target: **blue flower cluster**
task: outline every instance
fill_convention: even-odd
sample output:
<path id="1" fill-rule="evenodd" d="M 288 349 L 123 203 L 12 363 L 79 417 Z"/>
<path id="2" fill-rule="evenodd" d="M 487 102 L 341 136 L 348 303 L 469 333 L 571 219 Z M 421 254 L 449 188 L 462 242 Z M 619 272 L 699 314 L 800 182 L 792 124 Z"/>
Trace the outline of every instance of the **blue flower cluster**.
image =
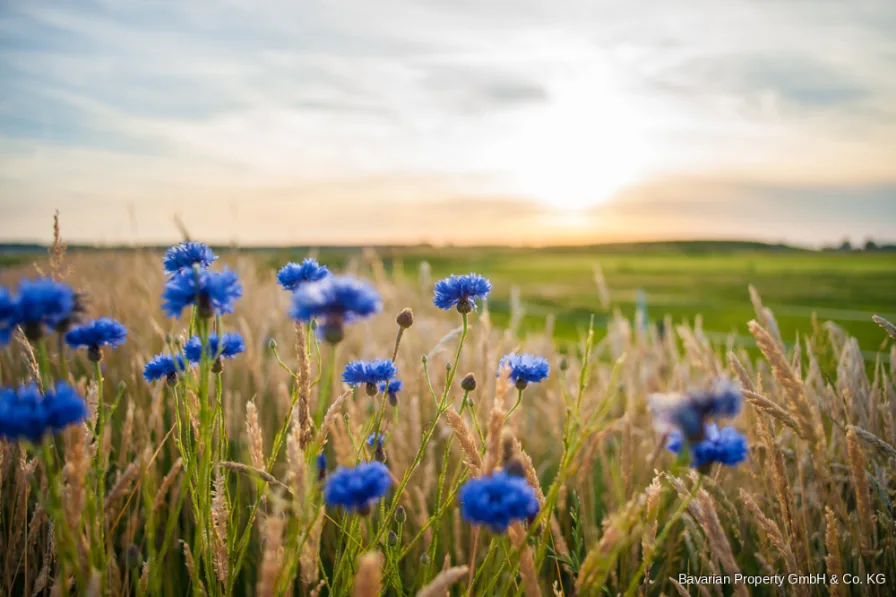
<path id="1" fill-rule="evenodd" d="M 119 322 L 110 318 L 101 318 L 89 322 L 73 329 L 66 334 L 65 339 L 66 343 L 73 348 L 87 348 L 90 360 L 98 361 L 101 357 L 100 351 L 101 347 L 109 347 L 114 348 L 119 346 L 125 342 L 127 334 L 127 328 Z"/>
<path id="2" fill-rule="evenodd" d="M 513 521 L 531 521 L 539 512 L 539 502 L 533 489 L 524 478 L 510 475 L 503 471 L 498 471 L 489 476 L 468 480 L 460 490 L 461 513 L 465 519 L 474 524 L 485 525 L 491 528 L 494 532 L 504 533 Z"/>
<path id="3" fill-rule="evenodd" d="M 162 307 L 169 317 L 180 317 L 184 308 L 190 305 L 197 305 L 199 317 L 207 318 L 234 312 L 234 302 L 242 296 L 242 289 L 235 271 L 226 268 L 219 273 L 204 269 L 197 272 L 191 270 L 183 271 L 173 276 L 166 284 L 162 294 L 163 302 Z"/>
<path id="4" fill-rule="evenodd" d="M 11 336 L 13 330 L 17 324 L 17 305 L 12 295 L 6 287 L 0 287 L 0 348 L 9 343 Z"/>
<path id="5" fill-rule="evenodd" d="M 365 514 L 387 493 L 393 482 L 387 467 L 379 462 L 360 463 L 354 468 L 339 468 L 329 476 L 324 488 L 324 499 L 326 504 L 331 507 L 340 506 L 351 511 L 356 511 Z"/>
<path id="6" fill-rule="evenodd" d="M 491 290 L 492 286 L 491 282 L 479 274 L 472 273 L 467 275 L 454 275 L 439 281 L 435 285 L 433 303 L 439 309 L 448 310 L 454 307 L 461 313 L 468 313 L 476 308 L 475 301 L 485 299 Z"/>
<path id="7" fill-rule="evenodd" d="M 300 322 L 308 322 L 314 319 L 322 320 L 318 331 L 319 336 L 332 344 L 340 342 L 344 336 L 344 325 L 374 315 L 382 309 L 382 303 L 378 293 L 369 285 L 352 277 L 342 276 L 328 276 L 318 281 L 305 283 L 299 286 L 293 294 L 289 316 Z"/>
<path id="8" fill-rule="evenodd" d="M 742 404 L 742 396 L 740 388 L 736 383 L 724 378 L 720 378 L 713 381 L 709 388 L 693 390 L 684 395 L 676 394 L 653 394 L 647 398 L 653 412 L 656 425 L 661 432 L 668 433 L 679 431 L 692 443 L 703 439 L 706 427 L 706 420 L 711 417 L 722 418 L 730 418 L 739 414 Z"/>
<path id="9" fill-rule="evenodd" d="M 395 365 L 391 360 L 385 359 L 379 359 L 368 361 L 357 361 L 349 362 L 345 367 L 342 377 L 342 381 L 350 385 L 366 385 L 368 394 L 375 395 L 379 384 L 384 384 L 394 378 L 397 373 L 397 369 Z"/>
<path id="10" fill-rule="evenodd" d="M 510 368 L 509 379 L 515 383 L 518 389 L 522 390 L 530 383 L 537 383 L 542 381 L 548 377 L 550 370 L 550 366 L 545 358 L 527 354 L 520 355 L 512 353 L 503 357 L 499 362 L 497 375 L 499 376 L 506 366 Z"/>
<path id="11" fill-rule="evenodd" d="M 225 333 L 219 338 L 217 334 L 211 333 L 208 339 L 207 354 L 209 358 L 213 360 L 219 358 L 226 359 L 230 359 L 235 357 L 246 350 L 245 344 L 243 338 L 237 333 Z M 202 339 L 198 336 L 194 336 L 187 341 L 184 346 L 184 352 L 188 360 L 193 363 L 199 363 L 202 359 Z"/>
<path id="12" fill-rule="evenodd" d="M 720 429 L 713 423 L 706 425 L 703 440 L 690 443 L 691 466 L 695 468 L 705 467 L 716 462 L 729 466 L 733 466 L 745 460 L 748 453 L 748 445 L 745 437 L 731 426 Z M 681 431 L 674 431 L 669 437 L 667 448 L 673 452 L 680 453 L 685 444 L 685 438 Z"/>
<path id="13" fill-rule="evenodd" d="M 70 425 L 84 421 L 88 413 L 85 400 L 71 387 L 63 382 L 58 382 L 54 388 L 43 395 L 34 383 L 16 388 L 5 388 L 0 391 L 0 437 L 11 441 L 26 440 L 37 444 L 47 432 L 57 433 Z"/>
<path id="14" fill-rule="evenodd" d="M 145 366 L 143 375 L 147 382 L 164 379 L 170 384 L 176 382 L 177 375 L 186 371 L 186 363 L 182 355 L 178 354 L 173 356 L 164 354 L 159 354 L 152 358 Z"/>
<path id="15" fill-rule="evenodd" d="M 0 289 L 0 347 L 8 343 L 13 329 L 20 325 L 28 340 L 34 341 L 40 338 L 46 328 L 56 331 L 64 331 L 77 317 L 83 309 L 76 294 L 69 286 L 48 278 L 41 278 L 34 280 L 22 280 L 19 285 L 17 296 L 13 296 L 7 288 Z"/>
<path id="16" fill-rule="evenodd" d="M 379 391 L 385 394 L 393 407 L 398 405 L 398 393 L 403 389 L 403 382 L 398 379 L 392 379 L 387 382 L 380 382 L 377 387 Z"/>
<path id="17" fill-rule="evenodd" d="M 327 461 L 326 456 L 324 452 L 319 452 L 316 457 L 316 467 L 318 475 L 318 480 L 321 481 L 326 478 L 327 470 Z"/>
<path id="18" fill-rule="evenodd" d="M 321 266 L 315 259 L 307 258 L 300 264 L 291 262 L 282 267 L 277 274 L 278 283 L 286 290 L 293 291 L 306 283 L 319 281 L 329 276 L 330 272 L 326 266 Z"/>
<path id="19" fill-rule="evenodd" d="M 385 442 L 386 438 L 384 434 L 380 433 L 371 433 L 368 437 L 366 441 L 366 445 L 371 448 L 375 447 L 381 449 Z"/>
<path id="20" fill-rule="evenodd" d="M 398 379 L 392 379 L 387 382 L 380 382 L 378 385 L 378 391 L 389 394 L 396 394 L 402 390 L 403 386 L 403 382 Z"/>
<path id="21" fill-rule="evenodd" d="M 202 269 L 209 267 L 213 261 L 218 258 L 206 244 L 199 242 L 191 241 L 187 241 L 171 247 L 167 250 L 163 259 L 163 264 L 165 273 L 172 276 L 192 269 L 197 265 Z"/>

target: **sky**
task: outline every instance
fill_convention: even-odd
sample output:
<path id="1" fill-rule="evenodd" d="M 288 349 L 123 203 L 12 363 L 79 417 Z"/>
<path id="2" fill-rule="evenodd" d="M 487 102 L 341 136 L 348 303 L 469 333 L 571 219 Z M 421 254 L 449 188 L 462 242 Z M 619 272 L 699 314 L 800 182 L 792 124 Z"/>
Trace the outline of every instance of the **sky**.
<path id="1" fill-rule="evenodd" d="M 250 245 L 400 244 L 568 244 L 667 239 L 751 239 L 816 246 L 851 239 L 896 240 L 896 2 L 804 0 L 692 1 L 430 0 L 324 1 L 0 0 L 0 241 L 48 241 L 54 210 L 60 210 L 64 238 L 83 243 L 162 243 L 180 240 L 179 221 L 196 239 Z"/>

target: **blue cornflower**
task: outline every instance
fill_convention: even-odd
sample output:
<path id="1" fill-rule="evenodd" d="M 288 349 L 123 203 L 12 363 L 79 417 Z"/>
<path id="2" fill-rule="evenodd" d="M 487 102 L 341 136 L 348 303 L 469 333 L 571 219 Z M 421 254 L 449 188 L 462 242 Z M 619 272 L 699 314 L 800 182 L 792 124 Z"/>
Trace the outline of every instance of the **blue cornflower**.
<path id="1" fill-rule="evenodd" d="M 742 404 L 742 397 L 740 385 L 726 378 L 717 378 L 712 383 L 709 389 L 703 390 L 693 390 L 688 395 L 688 399 L 692 405 L 705 413 L 709 416 L 730 418 L 736 416 L 740 411 Z"/>
<path id="2" fill-rule="evenodd" d="M 503 533 L 514 520 L 531 521 L 538 514 L 540 507 L 534 490 L 524 478 L 507 474 L 503 471 L 498 471 L 489 476 L 467 480 L 460 490 L 461 511 L 464 518 L 473 524 L 488 525 L 494 532 Z"/>
<path id="3" fill-rule="evenodd" d="M 165 378 L 170 385 L 176 383 L 177 375 L 186 371 L 186 364 L 182 355 L 178 354 L 174 356 L 163 354 L 159 354 L 152 358 L 146 365 L 144 369 L 144 377 L 148 383 Z"/>
<path id="4" fill-rule="evenodd" d="M 42 395 L 34 382 L 16 389 L 6 388 L 0 390 L 0 437 L 13 441 L 24 439 L 37 444 L 46 432 L 58 432 L 72 424 L 81 422 L 87 417 L 87 408 L 85 400 L 72 388 L 64 382 L 59 382 L 53 389 Z"/>
<path id="5" fill-rule="evenodd" d="M 716 424 L 711 423 L 706 426 L 703 440 L 690 443 L 691 466 L 695 468 L 704 467 L 716 462 L 729 466 L 733 466 L 745 460 L 748 453 L 748 448 L 746 438 L 734 428 L 729 426 L 719 430 Z M 685 443 L 683 434 L 679 431 L 675 431 L 670 434 L 667 445 L 668 449 L 679 454 Z"/>
<path id="6" fill-rule="evenodd" d="M 294 291 L 305 283 L 318 281 L 329 276 L 330 272 L 326 266 L 321 266 L 314 258 L 307 258 L 300 264 L 292 262 L 288 263 L 280 269 L 277 275 L 278 283 L 286 290 Z"/>
<path id="7" fill-rule="evenodd" d="M 117 321 L 110 318 L 100 318 L 75 328 L 68 332 L 65 337 L 66 342 L 73 348 L 87 347 L 88 351 L 88 358 L 93 361 L 99 361 L 101 357 L 100 347 L 106 346 L 114 348 L 124 343 L 127 335 L 127 328 Z"/>
<path id="8" fill-rule="evenodd" d="M 387 395 L 389 401 L 392 406 L 396 406 L 398 401 L 398 393 L 403 389 L 403 382 L 398 379 L 392 379 L 387 382 L 380 382 L 378 385 L 379 392 L 382 392 Z"/>
<path id="9" fill-rule="evenodd" d="M 199 265 L 200 268 L 206 268 L 214 261 L 218 258 L 205 243 L 193 241 L 187 241 L 171 247 L 167 249 L 163 260 L 163 264 L 165 273 L 172 276 L 185 271 L 192 270 L 194 265 Z"/>
<path id="10" fill-rule="evenodd" d="M 243 338 L 237 333 L 224 333 L 220 338 L 214 333 L 209 334 L 207 353 L 210 359 L 218 359 L 216 358 L 228 359 L 233 358 L 246 350 Z M 193 363 L 199 363 L 202 358 L 202 339 L 198 336 L 194 336 L 185 343 L 184 348 L 184 352 L 188 360 Z"/>
<path id="11" fill-rule="evenodd" d="M 742 395 L 739 385 L 725 378 L 715 379 L 708 389 L 693 390 L 685 394 L 652 394 L 647 398 L 653 412 L 655 424 L 660 431 L 667 434 L 673 431 L 681 431 L 690 442 L 702 441 L 706 425 L 706 419 L 710 417 L 729 418 L 738 415 L 742 405 Z"/>
<path id="12" fill-rule="evenodd" d="M 166 284 L 162 296 L 164 300 L 162 307 L 169 317 L 180 317 L 183 309 L 189 305 L 197 305 L 199 317 L 205 318 L 234 312 L 234 302 L 242 296 L 242 287 L 238 281 L 237 272 L 226 268 L 219 273 L 208 270 L 192 271 L 185 271 L 172 277 Z"/>
<path id="13" fill-rule="evenodd" d="M 340 506 L 348 510 L 357 511 L 364 515 L 387 493 L 392 484 L 392 478 L 387 467 L 379 462 L 360 463 L 354 468 L 339 468 L 329 476 L 324 488 L 324 500 L 329 507 Z"/>
<path id="14" fill-rule="evenodd" d="M 48 278 L 42 278 L 35 280 L 24 280 L 20 283 L 19 287 L 15 319 L 21 326 L 27 338 L 33 341 L 39 339 L 43 332 L 43 327 L 55 328 L 65 325 L 73 315 L 76 309 L 76 296 L 73 290 L 68 286 Z"/>
<path id="15" fill-rule="evenodd" d="M 386 439 L 385 435 L 381 433 L 371 433 L 368 437 L 365 444 L 369 447 L 375 447 L 378 449 L 382 449 L 383 446 Z"/>
<path id="16" fill-rule="evenodd" d="M 397 369 L 393 361 L 386 359 L 379 359 L 370 361 L 357 361 L 349 362 L 345 367 L 342 377 L 342 381 L 350 385 L 355 386 L 365 384 L 368 395 L 376 395 L 378 384 L 386 382 L 392 379 L 397 373 Z"/>
<path id="17" fill-rule="evenodd" d="M 437 308 L 448 310 L 452 307 L 456 307 L 457 311 L 463 313 L 468 313 L 476 308 L 475 301 L 485 299 L 493 287 L 489 280 L 478 274 L 471 273 L 467 275 L 453 275 L 435 283 L 433 303 Z"/>
<path id="18" fill-rule="evenodd" d="M 382 304 L 378 293 L 368 284 L 354 278 L 345 276 L 328 276 L 321 280 L 300 285 L 293 295 L 293 302 L 289 314 L 295 320 L 307 322 L 314 318 L 322 320 L 322 324 L 318 331 L 324 339 L 333 344 L 340 342 L 344 336 L 343 325 L 373 315 L 382 309 Z"/>
<path id="19" fill-rule="evenodd" d="M 318 480 L 322 481 L 326 478 L 327 472 L 327 461 L 326 456 L 324 452 L 320 452 L 316 457 L 316 466 L 318 474 Z"/>
<path id="20" fill-rule="evenodd" d="M 12 331 L 18 323 L 18 309 L 17 304 L 12 295 L 6 287 L 0 287 L 0 348 L 9 343 L 11 337 Z"/>
<path id="21" fill-rule="evenodd" d="M 550 370 L 550 366 L 545 358 L 527 354 L 517 355 L 519 354 L 511 353 L 502 358 L 499 363 L 497 376 L 499 376 L 506 366 L 510 369 L 509 379 L 515 383 L 516 387 L 520 390 L 525 389 L 529 383 L 537 383 L 542 381 L 548 377 Z"/>

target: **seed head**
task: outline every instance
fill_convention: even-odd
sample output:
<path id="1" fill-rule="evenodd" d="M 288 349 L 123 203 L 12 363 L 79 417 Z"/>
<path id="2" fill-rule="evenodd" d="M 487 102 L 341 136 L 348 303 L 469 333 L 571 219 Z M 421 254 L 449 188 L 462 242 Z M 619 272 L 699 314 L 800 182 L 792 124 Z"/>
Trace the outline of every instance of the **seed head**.
<path id="1" fill-rule="evenodd" d="M 334 320 L 324 323 L 320 328 L 320 333 L 322 338 L 329 344 L 337 344 L 344 339 L 344 328 L 342 322 L 338 320 Z"/>
<path id="2" fill-rule="evenodd" d="M 476 388 L 476 381 L 475 377 L 473 373 L 469 373 L 461 380 L 461 388 L 466 392 L 473 392 Z"/>
<path id="3" fill-rule="evenodd" d="M 89 361 L 96 363 L 102 361 L 102 352 L 99 346 L 89 346 L 87 353 L 87 357 Z"/>
<path id="4" fill-rule="evenodd" d="M 397 324 L 403 329 L 409 328 L 413 325 L 414 321 L 414 317 L 413 312 L 410 308 L 405 308 L 397 315 L 396 320 Z"/>

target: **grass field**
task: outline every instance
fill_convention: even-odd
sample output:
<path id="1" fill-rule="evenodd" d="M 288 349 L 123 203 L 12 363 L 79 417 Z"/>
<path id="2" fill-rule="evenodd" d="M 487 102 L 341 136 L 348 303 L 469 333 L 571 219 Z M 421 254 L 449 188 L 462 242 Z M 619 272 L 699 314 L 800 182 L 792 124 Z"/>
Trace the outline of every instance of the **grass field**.
<path id="1" fill-rule="evenodd" d="M 751 283 L 762 297 L 764 304 L 774 310 L 783 337 L 789 344 L 795 341 L 797 332 L 810 333 L 812 313 L 821 321 L 831 320 L 858 339 L 864 348 L 872 353 L 880 342 L 879 327 L 870 320 L 874 313 L 896 320 L 896 253 L 872 252 L 837 253 L 782 249 L 760 244 L 707 242 L 622 245 L 587 248 L 509 249 L 504 248 L 396 249 L 379 253 L 387 270 L 398 268 L 415 277 L 422 261 L 430 264 L 434 280 L 454 272 L 486 272 L 496 285 L 488 307 L 500 325 L 508 324 L 511 290 L 516 287 L 526 314 L 522 329 L 543 329 L 546 315 L 553 313 L 558 340 L 580 339 L 593 313 L 597 329 L 605 328 L 611 313 L 601 306 L 595 281 L 595 265 L 600 265 L 612 303 L 628 318 L 634 318 L 638 290 L 643 292 L 649 318 L 658 321 L 669 315 L 675 323 L 690 322 L 700 315 L 704 329 L 718 341 L 731 334 L 747 345 L 753 345 L 745 324 L 753 314 L 748 288 Z M 324 261 L 344 263 L 357 252 L 325 249 L 319 253 Z M 268 261 L 273 266 L 306 253 L 281 251 Z"/>
<path id="2" fill-rule="evenodd" d="M 749 595 L 889 595 L 889 591 L 868 581 L 896 576 L 896 483 L 892 474 L 896 456 L 896 328 L 870 321 L 872 312 L 893 318 L 894 260 L 883 254 L 826 254 L 757 247 L 689 245 L 585 249 L 322 250 L 316 254 L 332 271 L 363 279 L 382 299 L 382 311 L 346 325 L 343 340 L 332 346 L 287 315 L 298 298 L 276 284 L 275 270 L 307 251 L 219 251 L 208 279 L 231 267 L 244 290 L 230 312 L 201 316 L 202 293 L 187 293 L 181 318 L 164 312 L 162 292 L 183 282 L 164 275 L 159 251 L 79 251 L 13 255 L 0 270 L 0 284 L 21 296 L 20 280 L 42 273 L 87 296 L 87 316 L 115 318 L 128 328 L 126 343 L 92 363 L 88 349 L 67 346 L 58 333 L 21 323 L 0 351 L 0 434 L 40 421 L 10 393 L 22 384 L 68 384 L 86 401 L 87 418 L 34 442 L 0 438 L 0 595 L 331 596 L 375 597 Z M 736 382 L 743 409 L 715 412 L 746 444 L 740 458 L 694 468 L 667 448 L 668 430 L 649 406 L 652 393 L 680 402 L 680 393 L 715 387 L 720 377 Z M 538 503 L 537 513 L 498 530 L 468 516 L 459 497 L 471 479 L 485 482 L 506 472 Z M 487 306 L 465 315 L 433 307 L 433 285 L 441 276 L 474 270 L 495 283 Z M 246 350 L 219 362 L 202 349 L 195 366 L 146 380 L 146 366 L 155 355 L 181 354 L 189 339 L 207 348 L 211 328 L 242 335 Z M 385 490 L 355 509 L 325 497 L 340 468 L 364 466 L 384 461 Z M 390 359 L 404 385 L 394 403 L 374 387 L 344 384 L 340 376 L 351 360 Z M 550 364 L 549 376 L 519 389 L 498 364 L 510 352 L 532 352 Z M 688 576 L 747 577 L 723 586 L 693 585 Z M 651 320 L 642 328 L 631 325 L 640 288 Z M 834 574 L 845 583 L 799 584 L 809 574 Z M 374 428 L 386 432 L 382 451 L 364 447 Z M 413 308 L 414 324 L 399 334 L 396 314 Z M 593 270 L 600 264 L 609 296 L 601 299 Z M 460 379 L 469 372 L 478 380 L 474 390 L 462 389 Z M 812 311 L 843 328 L 811 322 Z M 586 332 L 593 312 L 597 333 Z M 752 302 L 746 284 L 759 289 Z"/>

